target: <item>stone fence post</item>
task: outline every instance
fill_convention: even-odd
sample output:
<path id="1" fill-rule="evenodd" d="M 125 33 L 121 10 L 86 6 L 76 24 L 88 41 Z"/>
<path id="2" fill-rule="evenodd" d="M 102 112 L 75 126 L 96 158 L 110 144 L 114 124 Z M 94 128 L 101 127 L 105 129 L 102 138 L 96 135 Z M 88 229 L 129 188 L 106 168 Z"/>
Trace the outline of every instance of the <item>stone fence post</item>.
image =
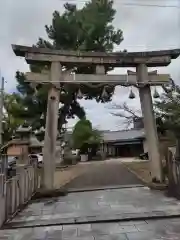
<path id="1" fill-rule="evenodd" d="M 1 227 L 5 220 L 5 178 L 4 174 L 0 174 L 0 227 Z"/>

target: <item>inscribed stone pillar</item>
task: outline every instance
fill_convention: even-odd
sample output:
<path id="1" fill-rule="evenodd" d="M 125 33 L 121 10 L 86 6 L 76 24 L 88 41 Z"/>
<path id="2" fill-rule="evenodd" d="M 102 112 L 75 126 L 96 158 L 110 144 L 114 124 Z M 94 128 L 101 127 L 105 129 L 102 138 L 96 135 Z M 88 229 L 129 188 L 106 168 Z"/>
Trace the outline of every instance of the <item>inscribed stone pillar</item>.
<path id="1" fill-rule="evenodd" d="M 60 91 L 52 85 L 50 89 L 49 88 L 48 98 L 47 109 L 46 122 L 45 139 L 43 155 L 44 169 L 44 182 L 43 187 L 46 189 L 53 189 L 54 185 L 55 160 L 56 146 L 57 133 L 58 119 L 59 99 Z M 50 75 L 50 79 L 51 81 L 55 81 L 57 82 L 61 77 L 61 66 L 59 62 L 52 62 L 51 66 Z"/>
<path id="2" fill-rule="evenodd" d="M 156 124 L 154 116 L 152 98 L 151 93 L 150 86 L 146 85 L 147 86 L 141 87 L 139 89 L 139 94 L 140 98 L 141 106 L 144 122 L 145 131 L 147 140 L 149 160 L 151 161 L 151 176 L 153 181 L 158 181 L 162 182 L 162 176 L 161 161 L 159 148 L 159 144 L 157 132 Z M 140 64 L 137 68 L 137 74 L 138 82 L 147 82 L 148 80 L 148 70 L 146 65 L 144 64 Z"/>

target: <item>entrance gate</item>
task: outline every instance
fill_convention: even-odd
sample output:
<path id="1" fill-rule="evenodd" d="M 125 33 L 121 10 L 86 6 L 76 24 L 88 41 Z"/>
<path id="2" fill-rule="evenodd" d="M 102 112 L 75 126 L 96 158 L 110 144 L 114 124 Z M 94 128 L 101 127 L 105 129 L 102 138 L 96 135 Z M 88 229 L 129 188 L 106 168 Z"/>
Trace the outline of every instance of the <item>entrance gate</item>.
<path id="1" fill-rule="evenodd" d="M 139 89 L 140 100 L 144 122 L 145 130 L 148 146 L 148 151 L 151 164 L 151 173 L 152 179 L 161 182 L 162 180 L 161 164 L 157 132 L 153 111 L 152 99 L 151 95 L 150 86 L 164 85 L 169 83 L 170 76 L 167 74 L 158 74 L 155 72 L 148 72 L 148 67 L 153 67 L 166 66 L 170 64 L 172 59 L 177 58 L 180 54 L 180 49 L 163 51 L 141 52 L 127 52 L 109 53 L 87 52 L 79 52 L 54 50 L 16 45 L 12 45 L 14 52 L 17 56 L 25 57 L 27 63 L 32 64 L 38 63 L 49 67 L 49 71 L 40 73 L 27 73 L 26 77 L 27 81 L 33 83 L 50 84 L 48 99 L 46 122 L 44 153 L 44 187 L 50 190 L 53 186 L 55 165 L 55 151 L 57 132 L 57 128 L 58 112 L 61 83 L 82 84 L 97 83 L 105 85 L 113 85 L 134 86 Z M 106 65 L 113 68 L 118 67 L 134 67 L 137 71 L 135 72 L 128 71 L 127 75 L 105 75 L 105 69 Z M 96 74 L 73 74 L 73 68 L 82 64 L 85 66 L 94 65 L 96 68 Z M 63 64 L 69 65 L 72 69 L 64 72 L 62 69 Z"/>

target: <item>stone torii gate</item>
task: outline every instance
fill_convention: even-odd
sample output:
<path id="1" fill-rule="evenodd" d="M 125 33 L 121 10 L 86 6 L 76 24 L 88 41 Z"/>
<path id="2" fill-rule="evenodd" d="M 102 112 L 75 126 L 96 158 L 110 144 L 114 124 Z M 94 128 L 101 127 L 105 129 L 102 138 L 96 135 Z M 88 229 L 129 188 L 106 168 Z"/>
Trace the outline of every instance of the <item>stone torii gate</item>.
<path id="1" fill-rule="evenodd" d="M 105 85 L 113 85 L 134 86 L 139 89 L 140 100 L 144 121 L 145 131 L 147 139 L 149 156 L 151 163 L 151 171 L 152 179 L 156 179 L 158 181 L 162 182 L 161 164 L 158 139 L 156 126 L 153 111 L 152 99 L 151 95 L 150 86 L 155 86 L 169 83 L 170 76 L 167 74 L 158 75 L 156 71 L 148 73 L 148 67 L 152 67 L 167 66 L 171 63 L 171 59 L 176 59 L 180 54 L 180 49 L 160 51 L 144 52 L 128 52 L 110 53 L 84 52 L 64 51 L 22 46 L 18 45 L 12 45 L 14 53 L 18 56 L 25 57 L 28 64 L 37 64 L 48 65 L 50 69 L 48 72 L 36 73 L 27 73 L 26 76 L 27 81 L 32 83 L 51 84 L 49 91 L 46 121 L 45 143 L 43 156 L 44 162 L 44 187 L 52 190 L 54 181 L 55 161 L 55 151 L 57 132 L 58 109 L 60 93 L 60 83 L 82 84 L 93 83 L 102 83 Z M 92 65 L 96 66 L 96 74 L 73 74 L 69 71 L 62 71 L 62 66 L 64 65 L 72 67 L 81 66 L 87 66 Z M 134 67 L 137 72 L 128 71 L 128 75 L 105 75 L 105 66 L 116 67 Z"/>

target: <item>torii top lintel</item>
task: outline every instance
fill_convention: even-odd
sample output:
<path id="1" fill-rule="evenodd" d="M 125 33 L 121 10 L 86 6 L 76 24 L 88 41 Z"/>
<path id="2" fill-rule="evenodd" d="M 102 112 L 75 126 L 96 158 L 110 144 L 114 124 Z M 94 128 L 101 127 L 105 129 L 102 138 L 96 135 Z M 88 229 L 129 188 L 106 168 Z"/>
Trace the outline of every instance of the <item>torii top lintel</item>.
<path id="1" fill-rule="evenodd" d="M 100 64 L 107 65 L 113 67 L 135 67 L 141 63 L 145 63 L 149 67 L 167 66 L 171 63 L 171 59 L 175 59 L 179 57 L 180 53 L 180 49 L 164 50 L 157 51 L 135 52 L 118 52 L 108 53 L 98 52 L 68 51 L 51 49 L 43 48 L 32 47 L 17 45 L 12 45 L 13 50 L 17 57 L 18 56 L 25 57 L 26 61 L 30 64 L 38 62 L 38 63 L 42 62 L 42 64 L 49 64 L 50 62 L 57 61 L 61 62 L 64 65 L 71 65 L 78 66 L 78 64 L 94 64 L 98 65 Z"/>

